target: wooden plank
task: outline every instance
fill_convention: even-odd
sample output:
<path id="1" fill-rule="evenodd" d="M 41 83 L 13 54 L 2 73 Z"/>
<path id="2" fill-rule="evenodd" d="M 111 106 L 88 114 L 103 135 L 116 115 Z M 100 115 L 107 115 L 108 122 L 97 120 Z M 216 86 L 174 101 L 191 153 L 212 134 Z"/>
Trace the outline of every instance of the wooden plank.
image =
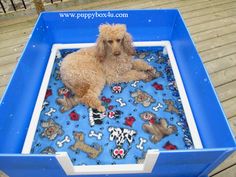
<path id="1" fill-rule="evenodd" d="M 0 18 L 1 24 L 0 22 L 0 27 L 7 26 L 15 24 L 21 23 L 25 21 L 33 20 L 34 19 L 36 20 L 38 16 L 36 15 L 32 16 L 28 16 L 20 17 L 13 17 L 10 19 L 4 19 L 4 18 L 3 16 L 1 20 Z"/>
<path id="2" fill-rule="evenodd" d="M 30 36 L 26 36 L 26 35 L 24 36 L 19 36 L 14 38 L 10 38 L 6 40 L 1 40 L 2 42 L 0 44 L 0 48 L 3 49 L 7 48 L 8 47 L 12 46 L 13 43 L 15 45 L 20 44 L 24 44 L 28 41 L 29 37 Z"/>
<path id="3" fill-rule="evenodd" d="M 129 7 L 124 8 L 127 9 L 133 8 L 132 9 L 137 8 L 148 9 L 159 8 L 163 9 L 161 8 L 179 8 L 184 6 L 188 6 L 201 2 L 205 2 L 209 0 L 203 0 L 187 1 L 183 1 L 185 2 L 181 1 L 177 0 L 178 1 L 174 0 L 176 1 L 148 1 L 150 3 L 135 4 Z M 163 3 L 160 3 L 161 2 Z"/>
<path id="4" fill-rule="evenodd" d="M 0 101 L 1 99 L 6 88 L 7 87 L 3 86 L 1 87 L 0 88 Z"/>
<path id="5" fill-rule="evenodd" d="M 113 3 L 111 7 L 111 5 L 107 5 L 103 7 L 101 6 L 94 8 L 97 9 L 127 9 L 134 8 L 132 9 L 137 8 L 143 8 L 141 9 L 149 7 L 153 4 L 153 1 L 143 1 L 140 3 L 137 2 L 136 4 L 134 1 L 125 1 L 125 2 L 114 4 Z M 171 2 L 173 2 L 173 0 L 168 1 Z"/>
<path id="6" fill-rule="evenodd" d="M 1 57 L 0 58 L 0 66 L 1 66 L 5 67 L 3 66 L 11 63 L 16 63 L 21 55 L 21 53 L 14 53 L 14 54 Z"/>
<path id="7" fill-rule="evenodd" d="M 202 0 L 198 1 L 178 1 L 174 3 L 169 4 L 165 4 L 158 7 L 165 8 L 179 8 L 179 9 L 182 14 L 187 13 L 193 12 L 195 11 L 199 11 L 211 8 L 213 5 L 215 6 L 219 5 L 217 6 L 223 5 L 227 3 L 230 3 L 234 0 L 217 1 Z"/>
<path id="8" fill-rule="evenodd" d="M 226 10 L 224 9 L 229 9 L 233 6 L 231 5 L 236 3 L 233 1 L 221 1 L 219 2 L 223 2 L 217 5 L 211 4 L 210 4 L 207 6 L 206 6 L 204 2 L 202 5 L 203 7 L 208 7 L 203 9 L 201 8 L 202 9 L 197 9 L 193 11 L 185 12 L 183 15 L 185 20 L 192 18 L 195 18 L 216 12 L 222 11 L 223 9 Z"/>
<path id="9" fill-rule="evenodd" d="M 0 59 L 1 61 L 2 57 L 18 53 L 20 56 L 20 54 L 22 51 L 25 45 L 25 43 L 21 44 L 14 45 L 14 44 L 11 46 L 5 49 L 1 49 L 0 47 Z"/>
<path id="10" fill-rule="evenodd" d="M 222 102 L 222 105 L 226 114 L 226 115 L 228 118 L 229 119 L 235 116 L 236 116 L 236 110 L 235 112 L 236 108 L 236 97 L 235 97 L 233 98 L 232 98 L 224 102 Z"/>
<path id="11" fill-rule="evenodd" d="M 236 50 L 235 53 L 232 54 L 224 57 L 218 58 L 218 59 L 205 62 L 204 64 L 207 69 L 208 73 L 212 74 L 228 68 L 236 65 Z"/>
<path id="12" fill-rule="evenodd" d="M 232 43 L 222 46 L 212 49 L 210 49 L 206 51 L 200 52 L 200 56 L 203 58 L 204 62 L 210 61 L 215 59 L 219 59 L 219 58 L 234 54 L 235 52 L 235 50 L 232 50 L 236 48 L 236 42 L 234 43 Z"/>
<path id="13" fill-rule="evenodd" d="M 21 36 L 21 37 L 25 36 L 29 36 L 31 34 L 32 28 L 27 28 L 23 30 L 14 31 L 6 33 L 0 33 L 0 39 L 1 41 L 6 40 L 13 38 L 15 38 Z"/>
<path id="14" fill-rule="evenodd" d="M 2 33 L 6 33 L 8 32 L 22 30 L 27 28 L 31 28 L 33 27 L 35 23 L 35 19 L 30 19 L 32 20 L 25 21 L 20 23 L 14 24 L 8 26 L 4 26 L 0 27 L 0 32 Z"/>
<path id="15" fill-rule="evenodd" d="M 172 3 L 160 5 L 157 7 L 164 8 L 183 8 L 184 11 L 184 8 L 189 7 L 189 10 L 196 10 L 196 9 L 199 3 L 200 4 L 205 4 L 207 7 L 209 0 L 198 0 L 190 1 L 186 0 L 180 1 L 179 0 L 177 1 Z M 194 9 L 191 9 L 192 8 Z"/>
<path id="16" fill-rule="evenodd" d="M 232 33 L 219 37 L 218 37 L 211 39 L 203 41 L 198 42 L 197 44 L 197 48 L 199 52 L 202 52 L 207 50 L 216 48 L 222 46 L 223 46 L 230 43 L 236 42 L 236 32 L 233 33 Z"/>
<path id="17" fill-rule="evenodd" d="M 236 97 L 236 81 L 234 81 L 223 85 L 216 88 L 216 91 L 221 102 L 227 101 L 228 100 L 234 97 Z"/>
<path id="18" fill-rule="evenodd" d="M 13 62 L 15 63 L 12 63 L 4 65 L 0 65 L 0 76 L 3 75 L 9 74 L 12 73 L 12 72 L 16 66 L 17 62 Z"/>
<path id="19" fill-rule="evenodd" d="M 200 3 L 193 6 L 195 7 L 191 6 L 188 6 L 181 8 L 181 12 L 185 12 L 184 13 L 188 12 L 192 12 L 193 10 L 197 10 L 208 9 L 214 6 L 214 7 L 216 6 L 220 6 L 229 2 L 234 2 L 234 0 L 226 0 L 222 1 L 210 1 L 202 3 Z"/>
<path id="20" fill-rule="evenodd" d="M 236 24 L 231 24 L 229 25 L 220 27 L 209 30 L 199 33 L 193 34 L 192 37 L 195 42 L 198 42 L 208 40 L 213 38 L 220 37 L 224 35 L 236 32 Z"/>
<path id="21" fill-rule="evenodd" d="M 217 174 L 222 176 L 218 176 L 219 177 L 229 177 L 227 176 L 223 176 L 221 175 L 224 174 L 219 172 L 223 172 L 224 168 L 225 170 L 226 168 L 234 165 L 236 161 L 236 152 L 234 152 L 230 157 L 226 159 L 223 163 L 214 170 L 211 172 L 209 176 L 213 176 Z"/>
<path id="22" fill-rule="evenodd" d="M 231 129 L 234 135 L 235 138 L 236 136 L 236 116 L 235 116 L 231 118 L 230 117 L 229 121 Z M 235 162 L 236 164 L 236 159 Z"/>
<path id="23" fill-rule="evenodd" d="M 228 68 L 224 70 L 214 73 L 210 75 L 212 80 L 215 87 L 218 87 L 219 86 L 233 81 L 236 80 L 236 76 L 235 72 L 236 70 L 236 66 L 234 66 L 229 68 Z"/>
<path id="24" fill-rule="evenodd" d="M 60 9 L 67 10 L 80 10 L 93 9 L 100 6 L 104 6 L 108 5 L 112 6 L 114 4 L 121 2 L 123 2 L 123 0 L 122 1 L 112 0 L 106 0 L 100 1 L 96 0 L 96 1 L 85 3 L 81 3 L 74 1 L 71 2 L 65 7 L 66 6 L 62 7 L 59 6 L 55 8 L 58 10 Z"/>
<path id="25" fill-rule="evenodd" d="M 213 176 L 216 177 L 235 177 L 236 167 L 236 165 L 233 165 L 233 166 L 223 171 L 222 172 L 215 175 Z"/>
<path id="26" fill-rule="evenodd" d="M 137 9 L 150 8 L 158 8 L 166 6 L 164 5 L 169 5 L 169 9 L 172 4 L 179 3 L 179 1 L 177 0 L 158 1 L 147 1 L 143 0 L 139 1 L 133 0 L 128 0 L 130 1 L 126 1 L 123 3 L 111 4 L 103 6 L 99 6 L 90 8 L 88 9 L 132 9 L 139 8 Z M 80 6 L 76 6 L 76 7 L 65 8 L 68 10 L 77 9 L 79 8 L 80 10 Z M 193 4 L 197 2 L 196 1 L 192 2 L 193 1 L 184 1 L 187 3 L 191 2 L 189 3 Z M 207 0 L 196 0 L 199 1 L 209 1 Z M 88 8 L 84 8 L 82 9 L 86 9 Z M 182 5 L 184 5 L 183 3 Z M 181 6 L 180 4 L 179 6 Z"/>
<path id="27" fill-rule="evenodd" d="M 227 9 L 222 9 L 224 10 L 223 12 L 221 11 L 209 14 L 202 16 L 201 16 L 194 18 L 187 19 L 185 20 L 187 24 L 189 27 L 192 26 L 204 23 L 205 22 L 213 21 L 216 20 L 232 16 L 235 16 L 236 15 L 236 11 L 235 6 L 236 8 L 236 3 L 232 5 L 230 9 L 226 10 Z"/>
<path id="28" fill-rule="evenodd" d="M 6 86 L 9 81 L 9 80 L 11 76 L 11 74 L 8 74 L 0 76 L 0 87 L 5 86 Z"/>
<path id="29" fill-rule="evenodd" d="M 108 7 L 112 7 L 116 5 L 116 4 L 123 3 L 125 2 L 124 0 L 120 1 L 114 0 L 111 1 L 108 0 L 104 1 L 96 1 L 91 3 L 83 4 L 73 3 L 75 4 L 68 7 L 64 7 L 63 10 L 73 10 L 78 9 L 76 10 L 81 10 L 96 9 L 104 7 L 104 9 Z M 138 0 L 137 3 L 142 3 L 142 1 Z M 129 1 L 125 1 L 127 2 L 131 2 Z M 134 4 L 135 2 L 132 1 Z"/>
<path id="30" fill-rule="evenodd" d="M 218 20 L 208 22 L 196 25 L 190 26 L 189 29 L 192 35 L 193 34 L 198 33 L 208 30 L 224 26 L 229 25 L 233 23 L 236 23 L 236 19 L 233 15 L 232 17 L 228 17 Z"/>

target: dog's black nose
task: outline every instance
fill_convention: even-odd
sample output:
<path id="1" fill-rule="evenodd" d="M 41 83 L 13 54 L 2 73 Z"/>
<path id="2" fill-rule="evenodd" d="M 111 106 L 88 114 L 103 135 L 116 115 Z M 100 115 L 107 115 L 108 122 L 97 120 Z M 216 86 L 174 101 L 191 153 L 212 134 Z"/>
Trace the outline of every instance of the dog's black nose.
<path id="1" fill-rule="evenodd" d="M 122 53 L 119 51 L 115 51 L 114 54 L 116 56 L 118 56 Z"/>

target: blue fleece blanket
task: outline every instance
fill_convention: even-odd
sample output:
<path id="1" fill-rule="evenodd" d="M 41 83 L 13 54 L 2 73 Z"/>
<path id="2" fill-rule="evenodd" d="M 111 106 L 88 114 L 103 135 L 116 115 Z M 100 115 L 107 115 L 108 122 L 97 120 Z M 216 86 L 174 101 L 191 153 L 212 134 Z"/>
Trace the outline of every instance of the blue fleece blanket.
<path id="1" fill-rule="evenodd" d="M 127 164 L 140 163 L 149 149 L 169 150 L 182 149 L 190 149 L 194 148 L 177 87 L 167 53 L 163 53 L 163 47 L 146 47 L 144 48 L 136 48 L 137 52 L 136 58 L 140 58 L 144 60 L 161 72 L 161 77 L 146 83 L 142 81 L 136 81 L 128 83 L 123 83 L 105 86 L 100 98 L 103 104 L 106 108 L 106 112 L 102 113 L 87 107 L 81 104 L 66 112 L 60 112 L 61 106 L 55 101 L 59 98 L 68 98 L 73 94 L 61 83 L 59 70 L 61 62 L 66 55 L 79 49 L 65 49 L 58 51 L 54 64 L 45 98 L 41 112 L 38 125 L 32 146 L 31 153 L 38 154 L 52 154 L 58 151 L 67 151 L 74 165 L 120 164 Z"/>

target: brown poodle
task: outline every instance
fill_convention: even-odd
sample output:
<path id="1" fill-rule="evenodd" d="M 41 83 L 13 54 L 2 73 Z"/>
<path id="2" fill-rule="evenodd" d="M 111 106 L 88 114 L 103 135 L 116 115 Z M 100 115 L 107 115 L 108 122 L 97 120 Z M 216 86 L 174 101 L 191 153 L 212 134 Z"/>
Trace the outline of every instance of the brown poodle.
<path id="1" fill-rule="evenodd" d="M 139 59 L 133 60 L 131 56 L 135 54 L 135 51 L 132 45 L 132 39 L 130 34 L 126 30 L 126 26 L 122 24 L 104 24 L 99 26 L 99 36 L 95 46 L 88 48 L 82 49 L 76 52 L 70 54 L 65 57 L 61 64 L 60 71 L 62 82 L 76 95 L 69 100 L 59 99 L 56 101 L 63 106 L 62 111 L 66 111 L 79 103 L 82 103 L 101 112 L 105 112 L 105 107 L 101 103 L 99 96 L 105 84 L 108 84 L 141 80 L 150 80 L 157 76 L 155 69 L 142 60 Z M 70 102 L 70 106 L 66 105 Z"/>

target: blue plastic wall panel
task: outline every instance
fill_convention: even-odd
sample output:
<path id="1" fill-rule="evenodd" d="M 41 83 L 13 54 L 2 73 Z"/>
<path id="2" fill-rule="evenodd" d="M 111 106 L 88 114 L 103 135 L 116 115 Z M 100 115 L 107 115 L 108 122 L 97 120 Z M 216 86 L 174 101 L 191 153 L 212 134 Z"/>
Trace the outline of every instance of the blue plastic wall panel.
<path id="1" fill-rule="evenodd" d="M 200 135 L 204 147 L 209 148 L 235 147 L 235 142 L 234 137 L 231 131 L 227 122 L 227 119 L 222 109 L 211 82 L 207 73 L 199 56 L 181 17 L 179 14 L 176 19 L 172 34 L 171 42 L 173 49 L 174 54 L 176 58 L 177 62 L 183 81 L 187 95 L 189 99 L 190 103 Z"/>
<path id="2" fill-rule="evenodd" d="M 145 177 L 190 177 L 194 177 L 199 176 L 202 171 L 203 171 L 214 161 L 222 154 L 224 150 L 206 150 L 200 151 L 190 151 L 186 152 L 182 151 L 162 152 L 161 153 L 155 166 L 152 173 L 144 174 L 135 174 L 111 175 L 112 177 L 116 177 L 120 176 L 125 177 L 138 177 L 136 176 Z M 10 176 L 15 177 L 51 177 L 65 177 L 66 175 L 58 162 L 54 156 L 46 155 L 10 155 L 6 154 L 0 156 L 0 164 L 1 170 Z M 100 177 L 104 177 L 108 175 L 86 175 L 86 177 L 95 176 Z"/>
<path id="3" fill-rule="evenodd" d="M 44 13 L 42 16 L 48 28 L 52 30 L 55 41 L 55 43 L 68 43 L 91 42 L 95 42 L 96 38 L 98 34 L 98 25 L 106 23 L 118 23 L 127 24 L 127 30 L 132 34 L 134 41 L 150 41 L 169 40 L 171 36 L 171 32 L 173 28 L 174 23 L 177 12 L 176 10 L 160 10 L 162 11 L 150 10 L 148 12 L 148 16 L 146 11 L 129 11 L 121 11 L 85 11 L 73 12 L 49 13 Z M 128 14 L 128 18 L 103 18 L 95 17 L 92 19 L 86 19 L 78 18 L 76 17 L 82 13 L 91 14 L 108 14 L 109 12 L 114 14 L 119 13 Z M 68 15 L 69 13 L 69 18 L 64 15 Z"/>
<path id="4" fill-rule="evenodd" d="M 46 66 L 49 57 L 52 44 L 53 41 L 50 36 L 42 18 L 39 18 L 32 35 L 18 63 L 15 71 L 8 86 L 7 90 L 4 95 L 0 105 L 0 139 L 2 139 L 0 147 L 0 153 L 20 153 L 22 148 L 31 118 L 33 109 L 35 104 L 38 93 Z"/>
<path id="5" fill-rule="evenodd" d="M 190 151 L 192 150 L 186 151 L 162 151 L 154 168 L 154 171 L 159 175 L 157 176 L 164 177 L 166 176 L 171 177 L 189 177 L 193 176 L 196 177 L 198 176 L 209 167 L 212 162 L 214 162 L 224 153 L 225 149 L 214 149 L 210 150 L 196 150 Z"/>

